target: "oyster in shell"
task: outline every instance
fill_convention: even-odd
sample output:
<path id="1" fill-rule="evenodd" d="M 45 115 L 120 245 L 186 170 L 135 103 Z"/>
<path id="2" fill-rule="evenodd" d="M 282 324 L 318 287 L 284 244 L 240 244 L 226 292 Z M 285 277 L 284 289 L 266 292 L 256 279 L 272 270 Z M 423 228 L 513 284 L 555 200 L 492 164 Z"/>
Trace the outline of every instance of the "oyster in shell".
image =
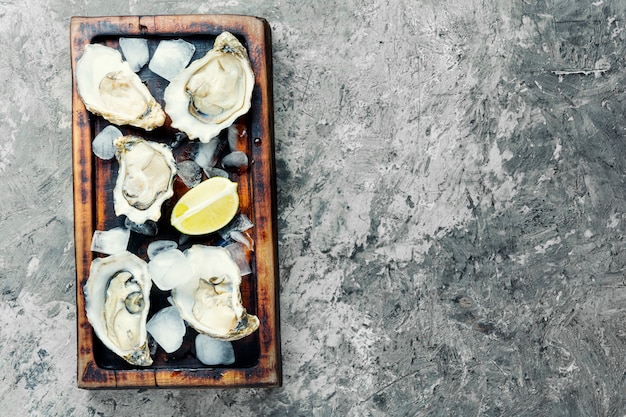
<path id="1" fill-rule="evenodd" d="M 248 112 L 251 104 L 251 97 L 254 84 L 254 76 L 245 47 L 230 32 L 223 32 L 216 39 L 213 48 L 202 58 L 196 60 L 176 76 L 166 88 L 164 94 L 165 108 L 172 121 L 172 126 L 186 133 L 190 139 L 199 139 L 203 142 L 207 142 L 225 128 L 229 127 L 238 117 Z"/>
<path id="2" fill-rule="evenodd" d="M 173 183 L 176 172 L 176 164 L 170 148 L 163 144 L 145 140 L 136 136 L 123 136 L 115 139 L 116 157 L 119 163 L 118 175 L 113 195 L 115 212 L 117 216 L 126 215 L 129 220 L 136 224 L 143 224 L 149 220 L 157 221 L 160 217 L 162 204 L 173 195 Z"/>
<path id="3" fill-rule="evenodd" d="M 149 130 L 163 125 L 165 121 L 165 114 L 162 108 L 127 62 L 122 60 L 121 54 L 115 49 L 99 44 L 87 44 L 84 53 L 76 65 L 75 76 L 78 93 L 86 107 L 90 112 L 103 117 L 112 123 L 119 125 L 129 125 Z"/>
<path id="4" fill-rule="evenodd" d="M 248 314 L 242 304 L 240 291 L 241 275 L 238 267 L 224 248 L 197 244 L 186 250 L 185 254 L 193 266 L 194 277 L 183 284 L 172 289 L 172 300 L 184 320 L 198 332 L 214 338 L 229 341 L 241 339 L 255 331 L 259 326 L 259 320 L 257 316 Z"/>
<path id="5" fill-rule="evenodd" d="M 96 334 L 106 347 L 131 364 L 139 366 L 148 366 L 152 364 L 147 341 L 146 321 L 150 305 L 149 297 L 151 286 L 151 282 L 146 262 L 130 252 L 126 251 L 115 255 L 94 259 L 91 265 L 89 276 L 84 286 L 85 303 L 86 315 Z"/>

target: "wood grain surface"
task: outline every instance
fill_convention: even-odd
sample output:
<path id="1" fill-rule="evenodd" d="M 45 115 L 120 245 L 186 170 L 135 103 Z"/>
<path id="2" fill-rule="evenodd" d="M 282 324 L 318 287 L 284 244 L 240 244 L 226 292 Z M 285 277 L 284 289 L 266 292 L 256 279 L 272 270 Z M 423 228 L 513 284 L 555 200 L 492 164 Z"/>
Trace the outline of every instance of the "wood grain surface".
<path id="1" fill-rule="evenodd" d="M 77 92 L 74 80 L 72 87 L 72 127 L 77 295 L 78 361 L 78 387 L 85 388 L 183 387 L 243 387 L 280 386 L 282 377 L 281 370 L 279 327 L 275 173 L 274 158 L 271 35 L 267 22 L 260 18 L 236 15 L 191 15 L 161 16 L 72 17 L 70 30 L 72 72 L 86 45 L 97 42 L 116 48 L 120 37 L 140 37 L 147 38 L 151 54 L 162 39 L 184 39 L 197 47 L 193 60 L 204 55 L 212 46 L 215 36 L 224 31 L 229 31 L 239 38 L 247 49 L 255 76 L 251 110 L 235 122 L 247 141 L 244 147 L 251 161 L 248 171 L 232 174 L 231 179 L 239 184 L 240 210 L 255 223 L 251 231 L 255 250 L 249 254 L 252 273 L 242 277 L 242 301 L 248 312 L 260 317 L 260 329 L 249 336 L 233 343 L 236 359 L 234 365 L 207 367 L 193 356 L 195 332 L 189 327 L 182 348 L 168 355 L 159 348 L 153 356 L 154 364 L 146 368 L 137 368 L 129 365 L 105 348 L 95 335 L 86 317 L 83 286 L 88 277 L 90 264 L 96 254 L 90 251 L 91 240 L 94 230 L 105 230 L 121 225 L 113 210 L 112 192 L 117 174 L 117 162 L 98 159 L 91 153 L 91 141 L 108 123 L 102 118 L 87 112 Z M 175 202 L 188 188 L 176 178 L 174 197 L 164 205 L 157 236 L 148 236 L 132 233 L 128 249 L 147 260 L 146 247 L 152 240 L 165 239 L 179 240 L 181 236 L 167 221 Z M 149 133 L 125 126 L 119 127 L 124 134 L 135 134 L 160 143 L 173 143 L 176 134 L 168 117 L 164 126 Z M 138 74 L 157 100 L 163 105 L 163 90 L 168 82 L 145 68 Z M 152 287 L 150 315 L 167 304 L 168 293 Z M 195 243 L 216 244 L 219 237 L 213 234 L 198 238 L 191 238 L 180 245 L 181 250 Z M 190 142 L 174 149 L 175 159 L 182 160 L 189 156 L 194 143 Z"/>

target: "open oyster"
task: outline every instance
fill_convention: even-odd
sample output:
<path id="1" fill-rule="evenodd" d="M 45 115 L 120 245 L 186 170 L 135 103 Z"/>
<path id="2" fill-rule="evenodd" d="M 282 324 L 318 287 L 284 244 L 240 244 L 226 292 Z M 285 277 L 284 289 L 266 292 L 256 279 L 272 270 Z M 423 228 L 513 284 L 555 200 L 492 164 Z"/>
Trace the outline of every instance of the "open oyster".
<path id="1" fill-rule="evenodd" d="M 146 263 L 135 255 L 126 251 L 115 255 L 94 259 L 91 265 L 89 277 L 84 285 L 85 305 L 87 317 L 99 339 L 103 342 L 105 346 L 131 364 L 139 366 L 148 366 L 152 364 L 147 341 L 146 321 L 150 305 L 149 297 L 151 286 L 151 281 Z"/>
<path id="2" fill-rule="evenodd" d="M 173 182 L 176 172 L 176 164 L 170 148 L 163 144 L 148 141 L 136 136 L 123 136 L 115 139 L 116 157 L 119 162 L 118 176 L 114 190 L 114 208 L 117 216 L 126 215 L 129 220 L 136 224 L 142 224 L 149 220 L 157 221 L 160 217 L 162 204 L 173 195 Z"/>
<path id="3" fill-rule="evenodd" d="M 186 250 L 185 254 L 194 268 L 194 278 L 172 290 L 172 301 L 178 309 L 181 316 L 187 323 L 199 332 L 214 338 L 230 341 L 240 339 L 250 334 L 258 328 L 259 320 L 257 316 L 248 314 L 242 304 L 240 289 L 241 279 L 240 270 L 224 248 L 197 244 Z"/>
<path id="4" fill-rule="evenodd" d="M 172 121 L 172 126 L 186 133 L 190 139 L 198 138 L 203 142 L 207 142 L 225 128 L 229 127 L 238 117 L 248 112 L 251 104 L 251 97 L 254 84 L 254 76 L 246 50 L 242 44 L 230 32 L 223 32 L 216 39 L 213 48 L 203 57 L 193 62 L 173 79 L 164 92 L 164 96 L 166 111 Z"/>
<path id="5" fill-rule="evenodd" d="M 165 119 L 165 114 L 162 108 L 127 62 L 123 61 L 120 53 L 115 49 L 99 44 L 87 44 L 83 54 L 77 63 L 75 75 L 78 92 L 87 109 L 96 115 L 100 115 L 112 123 L 120 125 L 130 125 L 148 130 L 164 125 Z"/>

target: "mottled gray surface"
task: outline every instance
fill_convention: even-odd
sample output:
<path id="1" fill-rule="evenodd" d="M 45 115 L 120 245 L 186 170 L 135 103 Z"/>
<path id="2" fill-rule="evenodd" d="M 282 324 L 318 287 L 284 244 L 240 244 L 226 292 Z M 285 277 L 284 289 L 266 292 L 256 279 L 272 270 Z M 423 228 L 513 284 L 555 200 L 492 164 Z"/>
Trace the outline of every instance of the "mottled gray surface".
<path id="1" fill-rule="evenodd" d="M 625 356 L 626 352 L 626 252 L 623 242 L 626 229 L 626 100 L 626 1 L 512 1 L 436 0 L 397 2 L 354 0 L 341 1 L 111 1 L 13 0 L 0 2 L 1 77 L 0 204 L 0 320 L 0 410 L 15 409 L 14 415 L 71 416 L 185 415 L 390 416 L 621 416 L 626 414 Z M 75 282 L 71 183 L 69 17 L 77 15 L 166 14 L 172 13 L 241 13 L 266 17 L 273 31 L 282 339 L 284 386 L 278 389 L 85 391 L 76 388 Z"/>

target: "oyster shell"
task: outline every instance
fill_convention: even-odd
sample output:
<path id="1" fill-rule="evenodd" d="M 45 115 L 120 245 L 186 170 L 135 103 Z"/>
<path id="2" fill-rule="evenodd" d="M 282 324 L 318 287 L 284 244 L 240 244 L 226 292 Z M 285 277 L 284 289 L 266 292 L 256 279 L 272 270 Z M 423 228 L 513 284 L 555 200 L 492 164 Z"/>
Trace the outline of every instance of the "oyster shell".
<path id="1" fill-rule="evenodd" d="M 117 216 L 126 215 L 129 220 L 136 224 L 143 224 L 149 220 L 157 221 L 160 217 L 162 204 L 173 195 L 173 182 L 176 172 L 176 164 L 170 148 L 163 144 L 148 141 L 136 136 L 123 136 L 115 139 L 116 157 L 119 163 L 118 175 L 113 195 L 115 212 Z"/>
<path id="2" fill-rule="evenodd" d="M 149 296 L 151 287 L 151 283 L 146 262 L 130 252 L 126 251 L 115 255 L 94 259 L 91 265 L 89 276 L 84 286 L 85 303 L 86 315 L 96 334 L 106 347 L 131 364 L 139 366 L 148 366 L 152 364 L 147 341 L 146 321 L 150 305 Z"/>
<path id="3" fill-rule="evenodd" d="M 88 44 L 76 65 L 75 77 L 78 92 L 87 109 L 96 115 L 100 115 L 112 123 L 120 125 L 130 125 L 148 130 L 164 125 L 165 119 L 165 114 L 161 106 L 154 98 L 138 76 L 131 68 L 127 62 L 122 60 L 121 54 L 115 49 L 99 44 Z"/>
<path id="4" fill-rule="evenodd" d="M 229 127 L 238 117 L 248 112 L 251 104 L 251 97 L 254 84 L 254 76 L 246 50 L 242 44 L 230 32 L 223 32 L 216 39 L 213 48 L 202 58 L 196 60 L 174 78 L 164 91 L 165 108 L 172 121 L 172 126 L 186 133 L 190 139 L 199 139 L 203 142 L 207 142 L 225 128 Z"/>
<path id="5" fill-rule="evenodd" d="M 259 320 L 257 316 L 248 314 L 242 304 L 240 289 L 241 279 L 240 270 L 224 248 L 197 244 L 184 251 L 194 269 L 194 277 L 183 284 L 172 289 L 172 300 L 184 320 L 198 332 L 214 338 L 229 341 L 241 339 L 255 331 L 259 326 Z"/>

